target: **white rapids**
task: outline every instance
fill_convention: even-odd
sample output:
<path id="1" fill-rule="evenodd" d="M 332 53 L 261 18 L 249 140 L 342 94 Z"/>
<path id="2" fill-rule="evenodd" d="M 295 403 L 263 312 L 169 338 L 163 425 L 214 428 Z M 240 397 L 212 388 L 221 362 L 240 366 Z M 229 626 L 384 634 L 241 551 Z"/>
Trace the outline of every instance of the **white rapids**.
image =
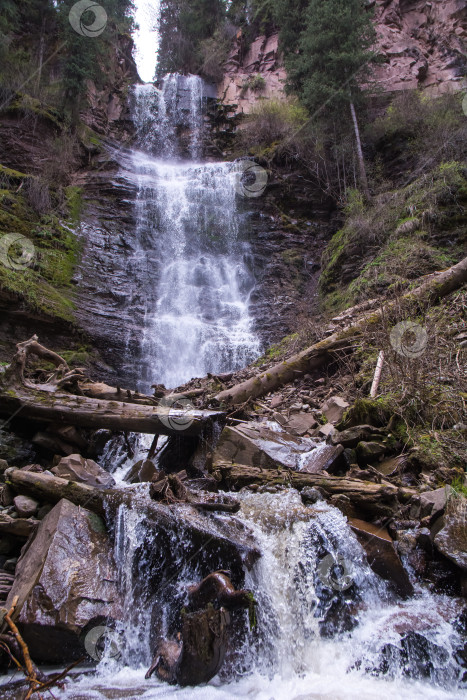
<path id="1" fill-rule="evenodd" d="M 361 548 L 340 511 L 321 501 L 313 507 L 304 507 L 299 496 L 293 489 L 278 493 L 240 494 L 242 505 L 238 518 L 253 531 L 262 552 L 261 558 L 246 575 L 245 585 L 254 591 L 258 606 L 257 629 L 250 632 L 239 654 L 245 670 L 234 678 L 215 678 L 207 685 L 195 688 L 170 687 L 155 679 L 143 680 L 150 656 L 148 626 L 151 618 L 144 606 L 128 605 L 127 622 L 121 628 L 122 659 L 118 662 L 104 659 L 98 668 L 98 676 L 83 677 L 69 685 L 64 697 L 70 700 L 85 698 L 176 698 L 180 700 L 248 698 L 255 700 L 384 700 L 404 699 L 417 700 L 445 700 L 465 697 L 465 693 L 456 689 L 451 665 L 443 658 L 431 657 L 431 676 L 422 680 L 411 680 L 405 676 L 405 668 L 394 665 L 387 675 L 376 676 L 369 670 L 378 665 L 382 648 L 389 643 L 398 644 L 396 631 L 402 624 L 424 630 L 425 635 L 440 648 L 449 652 L 461 640 L 447 620 L 456 614 L 457 601 L 443 596 L 436 597 L 420 590 L 410 601 L 398 602 L 389 592 L 385 583 L 370 571 Z M 327 639 L 320 636 L 319 627 L 323 618 L 318 593 L 321 575 L 318 554 L 322 543 L 334 556 L 346 560 L 346 572 L 359 590 L 358 625 L 352 632 L 343 633 Z M 119 525 L 125 544 L 117 557 L 129 572 L 145 538 L 135 513 L 121 511 Z M 189 580 L 189 565 L 183 561 L 183 542 L 174 541 L 173 555 L 180 563 L 180 582 Z M 132 591 L 132 581 L 126 581 L 127 590 Z"/>

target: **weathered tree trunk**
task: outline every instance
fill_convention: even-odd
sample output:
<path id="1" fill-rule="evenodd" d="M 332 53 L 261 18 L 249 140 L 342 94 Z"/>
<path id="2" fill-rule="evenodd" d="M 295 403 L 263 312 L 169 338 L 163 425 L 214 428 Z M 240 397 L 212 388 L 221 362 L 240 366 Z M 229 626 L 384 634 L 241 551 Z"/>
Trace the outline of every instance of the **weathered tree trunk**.
<path id="1" fill-rule="evenodd" d="M 356 141 L 358 162 L 359 163 L 360 179 L 363 190 L 367 201 L 371 200 L 365 164 L 363 154 L 361 143 L 359 127 L 354 104 L 351 100 L 350 104 L 350 108 L 354 129 Z"/>
<path id="2" fill-rule="evenodd" d="M 261 468 L 243 465 L 225 463 L 217 466 L 213 474 L 223 485 L 232 490 L 239 490 L 245 486 L 258 485 L 288 485 L 300 490 L 306 487 L 313 487 L 318 488 L 328 497 L 335 495 L 344 495 L 349 499 L 350 503 L 359 509 L 372 515 L 390 515 L 397 509 L 399 501 L 404 502 L 416 492 L 408 489 L 401 489 L 391 484 L 377 484 L 372 482 L 342 477 L 334 477 L 321 474 L 312 474 L 301 472 Z"/>
<path id="3" fill-rule="evenodd" d="M 442 272 L 429 275 L 421 285 L 414 290 L 404 295 L 394 302 L 388 302 L 381 308 L 370 312 L 359 318 L 345 329 L 337 332 L 284 361 L 261 373 L 237 385 L 218 393 L 215 398 L 220 404 L 242 404 L 250 398 L 258 398 L 297 378 L 311 369 L 321 366 L 331 359 L 336 352 L 352 345 L 366 328 L 377 322 L 399 304 L 418 300 L 424 298 L 433 303 L 460 287 L 467 282 L 467 257 L 456 265 Z"/>
<path id="4" fill-rule="evenodd" d="M 176 399 L 171 399 L 167 402 L 154 406 L 154 398 L 101 384 L 91 383 L 80 369 L 71 371 L 63 358 L 38 343 L 36 335 L 29 340 L 18 344 L 16 353 L 9 368 L 0 379 L 0 414 L 7 417 L 20 413 L 23 417 L 40 421 L 58 423 L 96 429 L 105 428 L 110 430 L 181 436 L 199 435 L 215 421 L 224 419 L 224 413 L 176 407 Z M 44 384 L 36 384 L 25 377 L 26 361 L 31 354 L 53 364 L 57 369 Z M 120 400 L 101 399 L 113 395 Z M 73 393 L 67 393 L 63 387 L 69 388 Z"/>
<path id="5" fill-rule="evenodd" d="M 116 431 L 121 431 L 180 436 L 198 435 L 215 421 L 224 419 L 225 414 L 221 412 L 194 409 L 187 411 L 180 409 L 139 405 L 115 401 L 100 400 L 64 393 L 56 393 L 30 389 L 26 390 L 19 387 L 14 390 L 0 388 L 0 397 L 1 401 L 0 412 L 3 416 L 8 417 L 21 410 L 21 416 L 38 421 L 58 423 L 96 429 L 104 428 Z"/>
<path id="6" fill-rule="evenodd" d="M 138 494 L 129 489 L 101 489 L 42 473 L 25 472 L 19 469 L 10 468 L 5 471 L 5 482 L 16 492 L 32 496 L 43 502 L 56 503 L 64 498 L 105 518 L 114 514 L 120 505 L 124 504 L 131 508 L 138 508 L 142 517 L 160 533 L 161 529 L 183 531 L 202 546 L 209 542 L 211 546 L 223 547 L 228 552 L 236 552 L 248 567 L 259 557 L 259 552 L 251 535 L 247 532 L 243 533 L 229 531 L 228 525 L 214 520 L 209 516 L 198 512 L 185 504 L 180 507 L 157 504 L 148 499 L 142 502 Z"/>

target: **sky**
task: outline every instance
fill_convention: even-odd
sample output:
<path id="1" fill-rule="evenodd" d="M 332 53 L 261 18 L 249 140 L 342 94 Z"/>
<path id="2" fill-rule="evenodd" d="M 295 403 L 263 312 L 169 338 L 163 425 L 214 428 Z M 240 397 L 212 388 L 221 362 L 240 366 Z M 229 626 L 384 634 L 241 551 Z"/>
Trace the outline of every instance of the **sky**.
<path id="1" fill-rule="evenodd" d="M 156 62 L 156 55 L 159 42 L 157 28 L 158 21 L 160 0 L 134 0 L 135 10 L 135 21 L 139 25 L 139 29 L 134 35 L 134 39 L 136 48 L 135 53 L 135 58 L 139 75 L 144 82 L 151 82 L 154 77 Z"/>

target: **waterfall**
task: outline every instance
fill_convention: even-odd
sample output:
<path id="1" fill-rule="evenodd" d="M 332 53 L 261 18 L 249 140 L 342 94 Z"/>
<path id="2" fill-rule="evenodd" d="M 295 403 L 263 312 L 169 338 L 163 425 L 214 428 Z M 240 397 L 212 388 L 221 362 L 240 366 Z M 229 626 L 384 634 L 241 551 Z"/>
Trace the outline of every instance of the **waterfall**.
<path id="1" fill-rule="evenodd" d="M 181 527 L 155 529 L 146 516 L 149 495 L 147 483 L 131 486 L 135 497 L 132 508 L 120 505 L 114 527 L 115 555 L 123 604 L 115 642 L 121 655 L 105 655 L 96 678 L 82 678 L 65 692 L 65 698 L 129 697 L 227 700 L 244 696 L 259 700 L 395 700 L 444 700 L 463 697 L 457 685 L 462 673 L 456 659 L 465 642 L 452 622 L 459 613 L 459 601 L 416 587 L 416 594 L 408 601 L 398 599 L 388 584 L 372 572 L 364 552 L 342 512 L 323 501 L 306 507 L 295 490 L 267 488 L 235 495 L 242 505 L 237 515 L 213 515 L 213 522 L 253 534 L 262 556 L 251 567 L 237 573 L 220 547 L 198 546 Z M 230 163 L 200 163 L 203 147 L 203 83 L 197 76 L 167 75 L 159 89 L 152 85 L 136 86 L 131 104 L 138 131 L 136 149 L 120 154 L 121 174 L 137 191 L 126 272 L 133 282 L 127 303 L 143 309 L 138 355 L 127 360 L 137 362 L 143 391 L 156 381 L 173 388 L 194 376 L 236 369 L 249 363 L 260 351 L 248 309 L 254 281 L 250 268 L 245 209 L 235 192 L 236 174 Z M 257 625 L 250 630 L 245 616 L 219 675 L 203 688 L 169 687 L 156 679 L 144 680 L 157 637 L 173 636 L 180 611 L 187 601 L 187 584 L 199 581 L 209 572 L 230 567 L 253 594 L 257 603 Z M 108 450 L 114 466 L 119 456 L 115 445 Z M 128 337 L 128 347 L 135 347 L 134 338 Z"/>
<path id="2" fill-rule="evenodd" d="M 257 626 L 247 632 L 225 671 L 206 686 L 194 688 L 172 688 L 154 678 L 147 682 L 142 678 L 151 656 L 151 635 L 166 634 L 175 613 L 185 602 L 186 584 L 200 579 L 207 567 L 218 567 L 223 553 L 199 550 L 178 531 L 151 533 L 142 515 L 148 487 L 139 485 L 141 511 L 120 507 L 116 524 L 116 555 L 125 600 L 124 617 L 119 626 L 121 656 L 118 663 L 103 660 L 99 681 L 83 678 L 65 694 L 70 699 L 85 697 L 103 698 L 114 692 L 118 697 L 175 698 L 179 700 L 224 700 L 247 696 L 259 700 L 364 700 L 406 698 L 413 700 L 451 700 L 465 696 L 455 683 L 462 672 L 455 662 L 455 650 L 462 648 L 464 641 L 451 623 L 459 611 L 459 602 L 450 597 L 431 594 L 420 589 L 412 599 L 401 602 L 384 582 L 371 571 L 363 551 L 340 511 L 323 501 L 311 507 L 304 506 L 295 490 L 238 494 L 242 505 L 237 520 L 252 531 L 263 555 L 245 575 L 245 586 L 253 590 L 257 604 Z M 426 646 L 415 646 L 410 657 L 404 659 L 401 638 L 406 631 L 426 641 Z M 339 572 L 330 577 L 329 558 L 338 565 Z"/>
<path id="3" fill-rule="evenodd" d="M 129 265 L 132 277 L 139 280 L 138 294 L 144 298 L 144 317 L 141 347 L 141 388 L 147 390 L 154 381 L 173 388 L 195 376 L 204 376 L 209 372 L 222 372 L 241 368 L 259 356 L 260 346 L 248 310 L 250 293 L 255 285 L 249 264 L 249 245 L 244 232 L 245 215 L 240 207 L 235 189 L 235 174 L 230 163 L 197 163 L 202 148 L 203 108 L 203 85 L 199 76 L 166 75 L 160 91 L 152 85 L 136 86 L 133 98 L 133 111 L 138 130 L 138 149 L 122 156 L 123 176 L 136 185 L 138 194 L 135 209 L 136 224 L 132 244 L 134 250 Z"/>

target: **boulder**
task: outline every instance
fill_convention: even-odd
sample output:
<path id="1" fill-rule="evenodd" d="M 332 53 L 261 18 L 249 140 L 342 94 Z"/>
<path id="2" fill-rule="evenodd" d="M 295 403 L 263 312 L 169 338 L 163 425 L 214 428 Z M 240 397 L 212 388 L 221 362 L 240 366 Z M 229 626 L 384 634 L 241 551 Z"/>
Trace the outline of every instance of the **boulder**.
<path id="1" fill-rule="evenodd" d="M 305 470 L 308 465 L 313 463 L 313 454 L 317 447 L 317 443 L 310 439 L 291 435 L 285 432 L 275 432 L 257 425 L 250 424 L 233 427 L 225 427 L 213 455 L 213 466 L 214 470 L 219 464 L 234 463 L 269 469 L 270 468 L 286 467 L 296 470 Z"/>
<path id="2" fill-rule="evenodd" d="M 331 437 L 331 444 L 335 445 L 340 444 L 347 448 L 355 448 L 360 441 L 367 441 L 374 435 L 378 436 L 385 433 L 382 429 L 366 424 L 364 425 L 358 425 L 342 431 L 335 431 Z"/>
<path id="3" fill-rule="evenodd" d="M 37 513 L 39 505 L 37 501 L 27 496 L 19 495 L 14 498 L 14 505 L 19 517 L 22 518 L 28 518 L 33 516 Z"/>
<path id="4" fill-rule="evenodd" d="M 345 449 L 340 445 L 334 446 L 323 443 L 319 445 L 311 454 L 307 464 L 300 470 L 307 473 L 318 473 L 322 471 L 327 471 L 331 474 L 334 474 L 346 465 L 342 456 Z"/>
<path id="5" fill-rule="evenodd" d="M 335 430 L 334 426 L 330 423 L 326 423 L 325 425 L 321 425 L 318 430 L 318 435 L 323 436 L 321 437 L 327 438 L 330 436 L 332 436 L 335 431 Z"/>
<path id="6" fill-rule="evenodd" d="M 86 459 L 78 454 L 73 454 L 61 459 L 57 466 L 52 469 L 52 473 L 58 477 L 87 484 L 91 486 L 98 487 L 105 489 L 110 488 L 115 485 L 115 481 L 111 475 L 91 459 Z"/>
<path id="7" fill-rule="evenodd" d="M 375 464 L 374 467 L 381 475 L 386 477 L 396 475 L 401 469 L 405 462 L 405 455 L 400 455 L 398 456 L 385 459 L 381 462 Z"/>
<path id="8" fill-rule="evenodd" d="M 318 423 L 312 414 L 301 411 L 293 413 L 284 425 L 285 429 L 296 435 L 303 436 L 304 434 L 317 427 Z"/>
<path id="9" fill-rule="evenodd" d="M 434 519 L 443 513 L 446 507 L 448 498 L 452 490 L 450 486 L 446 486 L 435 490 L 424 492 L 420 494 L 421 518 L 429 516 Z"/>
<path id="10" fill-rule="evenodd" d="M 375 442 L 363 442 L 359 442 L 356 448 L 357 459 L 359 464 L 365 465 L 377 460 L 384 455 L 385 451 L 385 447 L 381 443 Z"/>
<path id="11" fill-rule="evenodd" d="M 6 608 L 10 607 L 14 597 L 19 596 L 15 615 L 18 625 L 33 658 L 36 662 L 64 663 L 80 657 L 84 653 L 80 635 L 94 620 L 117 619 L 121 610 L 117 586 L 117 573 L 113 562 L 112 549 L 102 520 L 97 515 L 66 500 L 62 499 L 41 522 L 34 537 L 30 538 L 17 564 L 15 581 L 7 599 Z"/>
<path id="12" fill-rule="evenodd" d="M 301 496 L 302 502 L 306 505 L 312 505 L 319 501 L 323 500 L 323 497 L 321 493 L 318 489 L 311 487 L 305 487 L 301 492 Z"/>
<path id="13" fill-rule="evenodd" d="M 413 594 L 413 587 L 394 547 L 393 542 L 386 528 L 379 527 L 356 518 L 349 518 L 349 523 L 359 542 L 365 551 L 367 556 L 368 562 L 373 571 L 384 579 L 390 581 L 394 584 L 397 591 L 402 597 L 407 597 Z"/>
<path id="14" fill-rule="evenodd" d="M 341 421 L 346 410 L 350 404 L 341 397 L 337 396 L 332 396 L 321 406 L 321 410 L 325 416 L 329 423 L 337 423 Z"/>
<path id="15" fill-rule="evenodd" d="M 151 460 L 140 460 L 133 465 L 125 476 L 123 480 L 131 484 L 141 482 L 150 482 L 154 476 L 156 476 L 158 472 L 154 464 Z"/>
<path id="16" fill-rule="evenodd" d="M 440 518 L 442 526 L 434 537 L 434 542 L 435 546 L 439 551 L 464 572 L 467 572 L 467 501 L 462 498 L 458 498 L 449 502 L 445 515 Z"/>
<path id="17" fill-rule="evenodd" d="M 14 518 L 5 513 L 0 513 L 0 534 L 2 535 L 5 533 L 18 537 L 27 539 L 35 530 L 39 521 L 32 518 Z"/>

